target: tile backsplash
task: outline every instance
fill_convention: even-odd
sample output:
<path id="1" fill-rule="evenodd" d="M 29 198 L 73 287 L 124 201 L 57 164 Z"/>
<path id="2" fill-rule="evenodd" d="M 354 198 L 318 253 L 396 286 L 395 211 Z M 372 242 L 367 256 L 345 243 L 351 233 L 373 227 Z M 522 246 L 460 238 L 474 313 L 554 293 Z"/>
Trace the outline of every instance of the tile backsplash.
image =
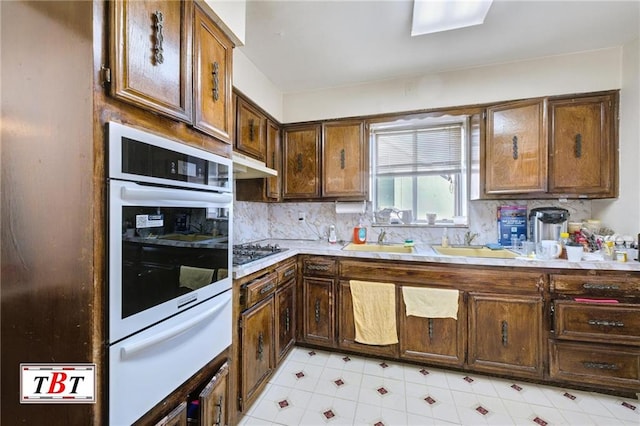
<path id="1" fill-rule="evenodd" d="M 358 224 L 360 214 L 336 214 L 335 202 L 307 202 L 263 203 L 235 201 L 234 206 L 234 244 L 243 243 L 271 238 L 278 239 L 300 239 L 311 240 L 328 239 L 329 225 L 335 225 L 338 241 L 350 242 L 352 238 L 353 227 Z M 454 244 L 463 242 L 463 237 L 466 231 L 478 234 L 473 243 L 478 244 L 493 243 L 497 241 L 497 224 L 496 217 L 497 207 L 501 205 L 526 205 L 528 210 L 539 207 L 559 207 L 567 209 L 570 214 L 570 221 L 581 221 L 591 218 L 591 200 L 571 200 L 564 202 L 553 200 L 511 200 L 507 201 L 469 201 L 469 225 L 464 227 L 448 227 L 449 240 Z M 369 241 L 376 241 L 380 231 L 386 230 L 386 242 L 401 242 L 408 238 L 420 243 L 439 243 L 443 232 L 443 226 L 428 227 L 424 226 L 372 226 L 373 217 L 370 203 L 367 203 L 367 210 L 364 216 L 364 222 L 367 228 Z M 300 212 L 304 214 L 305 221 L 298 220 Z"/>

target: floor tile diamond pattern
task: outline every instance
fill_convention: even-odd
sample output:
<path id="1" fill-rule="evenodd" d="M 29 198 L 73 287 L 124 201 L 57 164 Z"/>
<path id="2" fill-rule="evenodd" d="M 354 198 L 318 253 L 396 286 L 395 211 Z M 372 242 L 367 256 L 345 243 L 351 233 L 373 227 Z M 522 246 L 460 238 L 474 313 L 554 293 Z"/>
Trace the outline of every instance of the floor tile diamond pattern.
<path id="1" fill-rule="evenodd" d="M 576 390 L 559 388 L 484 376 L 397 362 L 295 347 L 272 376 L 261 395 L 240 420 L 240 426 L 261 425 L 302 425 L 306 426 L 345 425 L 391 426 L 398 425 L 471 425 L 527 425 L 550 426 L 557 425 L 640 426 L 640 404 L 638 400 Z"/>

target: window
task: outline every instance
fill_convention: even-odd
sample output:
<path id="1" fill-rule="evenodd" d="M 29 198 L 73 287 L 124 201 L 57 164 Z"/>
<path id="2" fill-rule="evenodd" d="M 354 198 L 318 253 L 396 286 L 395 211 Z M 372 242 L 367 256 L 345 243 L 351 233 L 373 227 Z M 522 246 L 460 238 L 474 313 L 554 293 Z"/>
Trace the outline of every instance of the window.
<path id="1" fill-rule="evenodd" d="M 371 125 L 373 199 L 375 212 L 385 209 L 410 210 L 413 219 L 412 223 L 426 223 L 426 213 L 436 213 L 438 220 L 451 219 L 456 216 L 467 216 L 467 187 L 466 164 L 468 132 L 468 120 L 464 117 L 448 117 L 448 119 L 425 119 L 405 122 L 401 125 L 394 123 L 380 123 Z"/>

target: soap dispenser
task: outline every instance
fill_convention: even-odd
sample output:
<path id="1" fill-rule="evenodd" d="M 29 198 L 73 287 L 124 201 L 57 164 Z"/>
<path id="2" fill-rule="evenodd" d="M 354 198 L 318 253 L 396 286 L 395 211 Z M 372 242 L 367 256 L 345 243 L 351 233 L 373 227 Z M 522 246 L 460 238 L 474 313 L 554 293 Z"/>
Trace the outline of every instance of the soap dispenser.
<path id="1" fill-rule="evenodd" d="M 444 228 L 442 237 L 441 246 L 444 247 L 449 247 L 448 229 L 446 228 Z"/>
<path id="2" fill-rule="evenodd" d="M 358 244 L 365 244 L 366 242 L 367 230 L 363 223 L 362 217 L 361 219 L 360 217 L 359 223 L 355 228 L 354 226 L 353 235 L 353 243 Z"/>
<path id="3" fill-rule="evenodd" d="M 329 232 L 328 242 L 332 244 L 335 244 L 337 240 L 335 227 L 334 225 L 330 225 Z"/>

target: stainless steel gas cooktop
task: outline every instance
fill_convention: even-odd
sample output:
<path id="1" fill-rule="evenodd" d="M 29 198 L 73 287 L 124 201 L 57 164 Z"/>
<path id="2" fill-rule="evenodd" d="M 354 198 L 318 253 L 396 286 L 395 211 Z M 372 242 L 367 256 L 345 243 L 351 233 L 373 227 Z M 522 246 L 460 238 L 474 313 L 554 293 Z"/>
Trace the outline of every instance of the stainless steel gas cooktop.
<path id="1" fill-rule="evenodd" d="M 262 258 L 288 250 L 287 248 L 282 248 L 277 244 L 274 245 L 270 244 L 265 244 L 263 245 L 255 243 L 249 244 L 239 244 L 233 246 L 232 258 L 232 262 L 234 266 L 246 264 Z"/>

